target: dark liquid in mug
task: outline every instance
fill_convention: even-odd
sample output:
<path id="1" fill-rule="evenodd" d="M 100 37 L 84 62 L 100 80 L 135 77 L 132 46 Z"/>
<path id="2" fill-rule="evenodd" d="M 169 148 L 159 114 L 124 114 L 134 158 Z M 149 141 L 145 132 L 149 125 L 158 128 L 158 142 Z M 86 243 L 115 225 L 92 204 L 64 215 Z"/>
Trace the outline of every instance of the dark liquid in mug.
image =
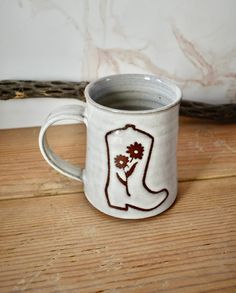
<path id="1" fill-rule="evenodd" d="M 150 93 L 137 91 L 121 91 L 119 92 L 114 92 L 103 95 L 103 96 L 96 99 L 96 102 L 104 106 L 115 109 L 124 110 L 135 111 L 146 110 L 150 110 L 160 108 L 169 104 L 170 102 L 167 98 L 154 93 Z"/>

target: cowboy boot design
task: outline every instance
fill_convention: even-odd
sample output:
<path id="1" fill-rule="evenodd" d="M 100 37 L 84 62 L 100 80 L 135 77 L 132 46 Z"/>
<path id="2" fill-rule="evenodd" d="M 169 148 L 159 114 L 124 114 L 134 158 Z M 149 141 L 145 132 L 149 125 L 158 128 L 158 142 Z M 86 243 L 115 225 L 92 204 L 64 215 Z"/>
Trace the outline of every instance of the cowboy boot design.
<path id="1" fill-rule="evenodd" d="M 121 128 L 115 129 L 108 132 L 105 136 L 107 150 L 108 168 L 107 183 L 106 181 L 105 191 L 107 202 L 110 207 L 126 211 L 130 208 L 132 208 L 143 211 L 150 211 L 160 206 L 167 198 L 169 194 L 168 190 L 164 188 L 157 191 L 153 190 L 147 186 L 146 179 L 154 143 L 154 139 L 153 136 L 143 130 L 137 129 L 135 125 L 128 124 Z"/>

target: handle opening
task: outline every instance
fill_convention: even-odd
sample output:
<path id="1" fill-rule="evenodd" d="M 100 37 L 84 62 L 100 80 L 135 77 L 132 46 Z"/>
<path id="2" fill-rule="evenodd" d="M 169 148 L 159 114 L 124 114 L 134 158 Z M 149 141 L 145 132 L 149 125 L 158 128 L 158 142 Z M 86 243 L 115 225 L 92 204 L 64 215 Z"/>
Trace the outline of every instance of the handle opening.
<path id="1" fill-rule="evenodd" d="M 64 160 L 54 153 L 50 147 L 48 143 L 46 134 L 48 128 L 58 122 L 69 120 L 73 120 L 79 123 L 84 123 L 86 126 L 86 116 L 85 114 L 86 104 L 81 101 L 81 105 L 73 105 L 63 106 L 57 109 L 50 114 L 44 124 L 41 128 L 39 136 L 39 144 L 40 150 L 44 158 L 48 163 L 50 165 L 56 170 L 66 176 L 74 179 L 80 181 L 84 181 L 84 170 L 78 166 L 74 166 L 74 165 Z"/>

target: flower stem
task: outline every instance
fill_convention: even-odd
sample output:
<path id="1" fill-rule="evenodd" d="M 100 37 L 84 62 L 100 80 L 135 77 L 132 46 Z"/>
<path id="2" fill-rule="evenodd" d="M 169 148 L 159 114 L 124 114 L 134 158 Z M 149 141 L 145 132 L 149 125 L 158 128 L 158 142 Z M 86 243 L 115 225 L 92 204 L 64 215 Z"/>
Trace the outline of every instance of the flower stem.
<path id="1" fill-rule="evenodd" d="M 126 181 L 126 185 L 125 183 L 126 188 L 126 192 L 128 196 L 131 196 L 130 192 L 129 194 L 128 183 L 128 177 L 125 171 Z"/>

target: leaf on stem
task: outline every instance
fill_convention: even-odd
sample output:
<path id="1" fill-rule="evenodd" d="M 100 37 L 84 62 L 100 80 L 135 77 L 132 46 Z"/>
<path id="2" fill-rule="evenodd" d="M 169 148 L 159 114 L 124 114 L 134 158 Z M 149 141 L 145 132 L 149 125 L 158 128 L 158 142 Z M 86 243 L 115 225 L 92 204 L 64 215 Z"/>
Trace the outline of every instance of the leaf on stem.
<path id="1" fill-rule="evenodd" d="M 122 179 L 118 173 L 116 173 L 118 179 L 122 184 L 126 186 L 126 181 Z"/>
<path id="2" fill-rule="evenodd" d="M 131 176 L 134 171 L 136 166 L 138 162 L 135 162 L 126 173 L 126 177 L 127 177 Z"/>

